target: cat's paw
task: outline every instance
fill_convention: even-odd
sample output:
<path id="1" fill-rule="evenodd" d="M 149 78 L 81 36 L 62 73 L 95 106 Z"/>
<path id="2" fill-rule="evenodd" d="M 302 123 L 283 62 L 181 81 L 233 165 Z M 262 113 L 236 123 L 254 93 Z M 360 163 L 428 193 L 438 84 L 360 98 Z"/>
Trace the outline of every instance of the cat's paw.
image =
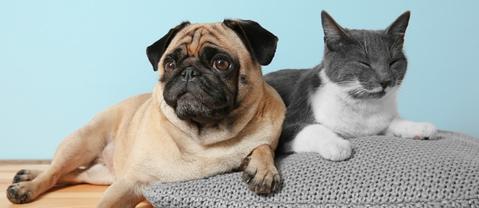
<path id="1" fill-rule="evenodd" d="M 337 138 L 337 139 L 327 141 L 327 142 L 322 143 L 320 147 L 319 146 L 316 152 L 317 152 L 324 158 L 333 161 L 340 161 L 345 160 L 351 157 L 352 153 L 352 146 L 350 142 L 341 138 Z"/>
<path id="2" fill-rule="evenodd" d="M 391 125 L 388 130 L 387 134 L 395 136 L 404 138 L 417 139 L 421 140 L 424 139 L 428 139 L 433 138 L 436 133 L 437 133 L 437 129 L 433 124 L 429 123 L 424 123 L 405 121 L 401 121 L 403 122 L 397 122 Z"/>
<path id="3" fill-rule="evenodd" d="M 315 152 L 320 154 L 324 158 L 333 161 L 340 161 L 345 160 L 351 157 L 352 153 L 352 146 L 350 142 L 340 137 L 335 133 L 329 129 L 319 124 L 312 124 L 314 125 L 309 125 L 304 128 L 298 133 L 294 139 L 291 144 L 291 150 L 294 152 Z"/>

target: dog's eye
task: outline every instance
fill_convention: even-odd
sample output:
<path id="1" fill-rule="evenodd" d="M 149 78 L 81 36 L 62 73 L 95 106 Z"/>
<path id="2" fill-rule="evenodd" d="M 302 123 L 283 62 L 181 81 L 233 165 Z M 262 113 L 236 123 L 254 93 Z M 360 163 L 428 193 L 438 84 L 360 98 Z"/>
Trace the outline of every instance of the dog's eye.
<path id="1" fill-rule="evenodd" d="M 231 65 L 229 61 L 226 59 L 222 57 L 218 57 L 218 58 L 213 59 L 212 66 L 214 68 L 221 71 L 224 71 L 229 69 Z"/>
<path id="2" fill-rule="evenodd" d="M 171 60 L 166 60 L 164 65 L 164 69 L 168 71 L 174 70 L 176 67 L 176 62 L 174 60 L 170 59 Z"/>

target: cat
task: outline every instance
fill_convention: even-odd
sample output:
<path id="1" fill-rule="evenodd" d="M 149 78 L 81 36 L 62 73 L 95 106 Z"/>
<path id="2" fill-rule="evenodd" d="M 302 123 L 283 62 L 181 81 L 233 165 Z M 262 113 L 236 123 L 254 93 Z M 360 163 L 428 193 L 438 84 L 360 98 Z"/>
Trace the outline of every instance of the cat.
<path id="1" fill-rule="evenodd" d="M 270 73 L 265 76 L 266 81 L 277 90 L 288 108 L 278 149 L 279 153 L 298 152 L 318 152 L 323 158 L 333 161 L 339 161 L 351 158 L 353 147 L 347 138 L 376 135 L 389 135 L 406 138 L 417 139 L 426 139 L 433 136 L 437 130 L 433 124 L 415 122 L 402 119 L 399 115 L 396 102 L 398 89 L 405 75 L 407 66 L 407 60 L 403 50 L 404 37 L 410 16 L 410 11 L 401 14 L 386 30 L 360 30 L 343 28 L 326 12 L 322 10 L 321 14 L 325 46 L 323 60 L 321 64 L 311 69 L 286 69 Z"/>

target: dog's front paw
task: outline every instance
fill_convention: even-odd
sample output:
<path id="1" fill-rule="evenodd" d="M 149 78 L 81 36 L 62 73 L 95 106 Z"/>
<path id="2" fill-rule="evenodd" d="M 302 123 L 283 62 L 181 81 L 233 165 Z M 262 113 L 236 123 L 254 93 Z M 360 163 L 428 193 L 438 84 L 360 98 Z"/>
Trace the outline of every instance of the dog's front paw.
<path id="1" fill-rule="evenodd" d="M 19 171 L 18 171 L 14 177 L 13 179 L 13 183 L 17 183 L 25 181 L 30 181 L 34 179 L 41 171 L 35 170 L 27 170 L 23 169 Z"/>
<path id="2" fill-rule="evenodd" d="M 328 141 L 323 143 L 318 147 L 317 152 L 324 158 L 333 161 L 340 161 L 345 160 L 351 157 L 352 153 L 352 146 L 350 142 L 341 138 L 336 138 L 338 139 L 331 139 Z"/>
<path id="3" fill-rule="evenodd" d="M 244 166 L 242 176 L 243 181 L 248 184 L 249 189 L 254 192 L 258 194 L 267 194 L 278 191 L 281 185 L 281 179 L 277 169 L 273 164 L 266 164 L 262 162 L 249 157 L 244 159 L 242 166 Z"/>
<path id="4" fill-rule="evenodd" d="M 393 124 L 389 127 L 388 132 L 389 135 L 393 135 L 398 137 L 414 139 L 421 139 L 419 140 L 433 138 L 436 133 L 437 133 L 437 129 L 433 124 L 429 123 L 422 123 L 407 121 L 403 121 L 401 122 L 397 122 Z"/>
<path id="5" fill-rule="evenodd" d="M 15 183 L 9 186 L 6 191 L 7 197 L 12 203 L 19 204 L 27 203 L 33 200 L 32 191 L 28 184 L 31 182 L 22 182 L 18 183 Z"/>

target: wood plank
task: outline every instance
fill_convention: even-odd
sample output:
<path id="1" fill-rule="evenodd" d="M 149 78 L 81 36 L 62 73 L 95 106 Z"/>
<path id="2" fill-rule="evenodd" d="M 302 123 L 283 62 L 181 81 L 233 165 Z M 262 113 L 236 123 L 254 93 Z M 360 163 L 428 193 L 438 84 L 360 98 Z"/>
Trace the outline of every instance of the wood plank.
<path id="1" fill-rule="evenodd" d="M 50 191 L 41 196 L 31 203 L 19 205 L 12 204 L 6 197 L 6 189 L 10 184 L 16 172 L 21 169 L 33 169 L 44 170 L 48 167 L 45 163 L 42 164 L 37 161 L 30 161 L 30 163 L 23 161 L 19 161 L 16 163 L 11 162 L 9 163 L 0 163 L 0 207 L 5 208 L 59 208 L 63 208 L 67 207 L 72 208 L 86 208 L 95 207 L 99 201 L 104 191 L 106 190 L 107 186 L 90 185 L 84 184 L 65 187 Z M 137 206 L 137 208 L 142 208 L 153 207 L 145 201 Z"/>
<path id="2" fill-rule="evenodd" d="M 0 160 L 0 165 L 7 165 L 11 164 L 16 165 L 25 164 L 29 165 L 36 164 L 48 164 L 52 161 L 50 160 Z"/>

